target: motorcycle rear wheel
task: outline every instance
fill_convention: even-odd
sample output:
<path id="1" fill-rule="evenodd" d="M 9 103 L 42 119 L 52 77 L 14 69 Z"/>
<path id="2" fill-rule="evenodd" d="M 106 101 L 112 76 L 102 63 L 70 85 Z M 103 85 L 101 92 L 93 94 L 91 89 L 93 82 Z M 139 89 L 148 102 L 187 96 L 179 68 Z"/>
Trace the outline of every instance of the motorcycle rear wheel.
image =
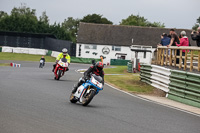
<path id="1" fill-rule="evenodd" d="M 82 105 L 85 106 L 87 106 L 91 101 L 95 95 L 95 91 L 93 90 L 91 90 L 89 94 L 85 97 L 83 99 Z"/>

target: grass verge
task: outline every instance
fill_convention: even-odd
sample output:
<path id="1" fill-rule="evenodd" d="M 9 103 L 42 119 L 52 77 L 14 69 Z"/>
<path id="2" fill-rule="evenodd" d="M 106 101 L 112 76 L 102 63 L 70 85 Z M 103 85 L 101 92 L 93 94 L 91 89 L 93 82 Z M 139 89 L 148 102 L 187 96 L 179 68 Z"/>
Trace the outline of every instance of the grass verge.
<path id="1" fill-rule="evenodd" d="M 116 68 L 108 68 L 104 69 L 105 74 L 124 74 L 122 75 L 105 75 L 105 81 L 114 86 L 118 88 L 129 92 L 136 93 L 149 93 L 149 94 L 153 93 L 154 89 L 155 88 L 147 84 L 140 81 L 139 74 L 127 73 L 127 66 L 116 66 Z"/>
<path id="2" fill-rule="evenodd" d="M 0 60 L 11 60 L 26 61 L 39 61 L 42 55 L 36 55 L 26 54 L 12 53 L 8 53 L 0 52 Z M 48 62 L 55 62 L 55 58 L 50 56 L 44 56 L 44 57 L 47 63 Z"/>

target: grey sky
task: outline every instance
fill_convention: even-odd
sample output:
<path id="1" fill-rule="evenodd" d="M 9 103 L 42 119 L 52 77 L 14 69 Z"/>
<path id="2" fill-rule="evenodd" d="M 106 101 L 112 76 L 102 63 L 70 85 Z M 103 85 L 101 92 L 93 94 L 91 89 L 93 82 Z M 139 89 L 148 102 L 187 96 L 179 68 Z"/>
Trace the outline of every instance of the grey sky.
<path id="1" fill-rule="evenodd" d="M 15 7 L 19 7 L 22 3 L 26 3 L 26 5 L 32 9 L 36 9 L 37 16 L 41 16 L 42 12 L 46 11 L 47 15 L 49 18 L 51 24 L 55 22 L 63 22 L 65 18 L 71 17 L 80 19 L 89 14 L 93 14 L 94 13 L 102 15 L 115 24 L 119 24 L 123 18 L 125 19 L 132 14 L 137 15 L 143 16 L 151 22 L 160 22 L 165 24 L 166 28 L 176 28 L 191 29 L 194 24 L 196 23 L 196 19 L 200 16 L 200 0 L 0 0 L 0 10 L 4 11 L 10 14 L 10 11 Z"/>

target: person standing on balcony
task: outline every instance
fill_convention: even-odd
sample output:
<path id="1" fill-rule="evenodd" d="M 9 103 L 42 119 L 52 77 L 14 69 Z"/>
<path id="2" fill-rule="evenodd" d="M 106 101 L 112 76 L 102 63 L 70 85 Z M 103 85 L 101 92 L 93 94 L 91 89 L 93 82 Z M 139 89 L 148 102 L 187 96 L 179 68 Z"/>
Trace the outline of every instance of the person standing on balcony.
<path id="1" fill-rule="evenodd" d="M 176 41 L 176 46 L 179 46 L 177 47 L 182 46 L 189 46 L 189 40 L 187 36 L 186 37 L 186 32 L 185 31 L 181 31 L 180 36 L 181 34 L 180 43 L 179 45 Z M 185 56 L 185 51 L 187 50 L 182 50 L 182 56 Z M 184 63 L 184 59 L 182 59 L 183 61 L 183 65 Z M 186 51 L 189 52 L 189 50 Z"/>
<path id="2" fill-rule="evenodd" d="M 192 40 L 196 41 L 198 47 L 200 47 L 200 28 L 199 26 L 196 33 L 196 31 L 192 31 L 191 36 Z M 197 35 L 194 35 L 195 34 Z"/>
<path id="3" fill-rule="evenodd" d="M 170 32 L 169 32 L 171 39 L 170 44 L 166 47 L 175 46 L 176 46 L 176 42 L 178 44 L 180 44 L 180 42 L 177 34 L 174 29 L 170 29 Z M 176 55 L 180 55 L 180 51 L 178 49 Z M 176 59 L 176 64 L 179 64 L 179 59 Z M 174 52 L 173 53 L 174 55 Z"/>
<path id="4" fill-rule="evenodd" d="M 167 35 L 166 33 L 162 33 L 161 38 L 161 40 L 160 44 L 156 45 L 159 46 L 165 46 L 169 45 L 171 40 Z M 170 49 L 168 49 L 168 56 L 170 53 Z M 165 53 L 166 55 L 166 50 Z"/>
<path id="5" fill-rule="evenodd" d="M 170 44 L 167 46 L 176 46 L 176 43 L 180 44 L 178 43 L 180 43 L 179 40 L 178 36 L 174 29 L 170 29 L 169 35 L 170 33 L 171 39 Z"/>
<path id="6" fill-rule="evenodd" d="M 168 34 L 164 33 L 161 35 L 161 40 L 160 44 L 157 45 L 159 46 L 165 46 L 169 45 L 171 40 L 167 35 Z"/>

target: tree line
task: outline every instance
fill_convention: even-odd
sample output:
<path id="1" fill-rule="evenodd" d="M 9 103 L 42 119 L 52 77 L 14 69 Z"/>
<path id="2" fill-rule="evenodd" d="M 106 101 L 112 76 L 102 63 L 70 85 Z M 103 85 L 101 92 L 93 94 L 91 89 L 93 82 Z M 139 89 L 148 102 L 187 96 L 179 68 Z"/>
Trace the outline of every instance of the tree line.
<path id="1" fill-rule="evenodd" d="M 11 12 L 10 15 L 4 11 L 0 11 L 0 31 L 14 31 L 18 32 L 39 33 L 44 33 L 53 34 L 59 39 L 64 40 L 68 40 L 74 42 L 76 42 L 76 35 L 79 22 L 93 23 L 104 24 L 112 24 L 114 23 L 101 15 L 97 14 L 89 14 L 85 16 L 81 19 L 74 19 L 73 17 L 69 17 L 62 22 L 63 23 L 58 23 L 50 24 L 49 22 L 49 18 L 46 13 L 46 11 L 42 12 L 42 15 L 37 18 L 36 14 L 36 10 L 25 6 L 26 5 L 22 5 L 18 8 L 14 7 Z M 122 20 L 119 25 L 131 25 L 135 26 L 154 27 L 159 27 L 163 28 L 165 27 L 164 23 L 158 22 L 150 22 L 142 16 L 136 15 L 131 14 L 128 18 Z M 197 20 L 197 23 L 199 23 L 200 23 L 200 16 Z M 192 28 L 196 29 L 195 28 L 196 25 L 197 28 L 197 24 Z"/>

